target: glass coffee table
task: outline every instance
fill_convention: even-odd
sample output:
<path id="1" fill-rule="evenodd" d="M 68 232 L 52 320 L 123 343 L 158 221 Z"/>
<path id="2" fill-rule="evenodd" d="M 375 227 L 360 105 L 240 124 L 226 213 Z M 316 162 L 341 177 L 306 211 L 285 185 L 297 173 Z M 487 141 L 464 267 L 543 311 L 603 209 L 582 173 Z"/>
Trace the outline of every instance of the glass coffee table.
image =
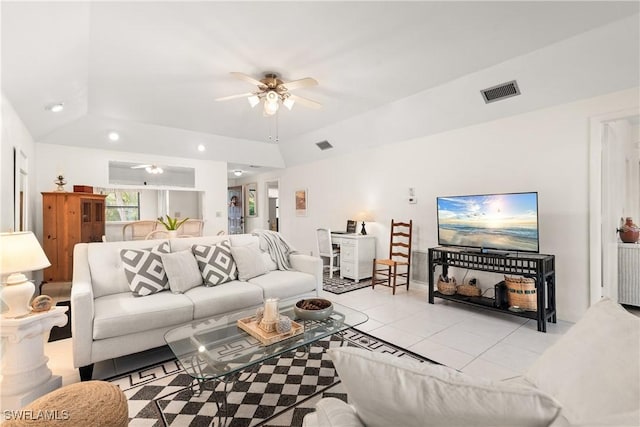
<path id="1" fill-rule="evenodd" d="M 238 311 L 227 316 L 198 320 L 168 331 L 165 335 L 165 340 L 183 368 L 195 380 L 191 387 L 197 383 L 200 389 L 194 393 L 205 391 L 205 384 L 211 384 L 214 391 L 219 383 L 224 383 L 225 393 L 215 393 L 218 410 L 218 417 L 220 421 L 227 416 L 222 414 L 226 405 L 227 387 L 237 381 L 242 381 L 240 373 L 252 374 L 256 372 L 262 362 L 287 352 L 302 349 L 308 350 L 311 344 L 323 338 L 336 334 L 342 334 L 345 330 L 368 321 L 368 316 L 361 312 L 333 302 L 333 311 L 329 318 L 319 321 L 311 321 L 296 319 L 293 308 L 296 301 L 280 302 L 279 313 L 303 325 L 304 332 L 271 344 L 266 345 L 237 326 L 237 320 L 255 315 L 256 309 Z"/>

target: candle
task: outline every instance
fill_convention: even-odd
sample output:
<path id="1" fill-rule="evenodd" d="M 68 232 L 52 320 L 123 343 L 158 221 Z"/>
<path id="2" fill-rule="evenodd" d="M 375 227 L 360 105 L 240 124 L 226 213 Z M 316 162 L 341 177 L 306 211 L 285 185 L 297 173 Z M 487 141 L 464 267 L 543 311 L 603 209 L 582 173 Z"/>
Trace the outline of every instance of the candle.
<path id="1" fill-rule="evenodd" d="M 269 322 L 277 320 L 278 316 L 278 298 L 269 298 L 265 300 L 265 306 L 263 320 Z"/>

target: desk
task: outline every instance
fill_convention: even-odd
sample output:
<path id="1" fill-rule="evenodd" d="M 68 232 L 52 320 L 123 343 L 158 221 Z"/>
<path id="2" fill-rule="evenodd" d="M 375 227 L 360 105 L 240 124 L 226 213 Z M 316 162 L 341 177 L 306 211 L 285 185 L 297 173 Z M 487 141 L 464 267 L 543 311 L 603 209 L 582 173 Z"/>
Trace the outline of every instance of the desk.
<path id="1" fill-rule="evenodd" d="M 362 279 L 371 277 L 373 265 L 372 262 L 375 257 L 376 241 L 374 236 L 355 234 L 338 234 L 332 233 L 332 243 L 340 246 L 340 277 L 352 279 L 357 283 Z"/>

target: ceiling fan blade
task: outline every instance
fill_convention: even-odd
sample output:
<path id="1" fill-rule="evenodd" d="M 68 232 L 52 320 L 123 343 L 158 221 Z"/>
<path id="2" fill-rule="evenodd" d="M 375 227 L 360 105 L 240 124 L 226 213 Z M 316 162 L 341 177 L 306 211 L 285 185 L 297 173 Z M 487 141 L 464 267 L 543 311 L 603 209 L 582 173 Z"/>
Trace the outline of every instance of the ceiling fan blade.
<path id="1" fill-rule="evenodd" d="M 321 103 L 302 97 L 295 95 L 290 95 L 290 98 L 294 100 L 295 102 L 310 108 L 317 109 L 323 108 Z"/>
<path id="2" fill-rule="evenodd" d="M 301 79 L 283 83 L 283 85 L 287 90 L 291 90 L 304 87 L 316 86 L 319 83 L 314 79 L 309 77 Z"/>
<path id="3" fill-rule="evenodd" d="M 154 165 L 148 164 L 140 164 L 142 165 L 131 166 L 131 169 L 139 169 L 148 167 L 152 167 Z"/>
<path id="4" fill-rule="evenodd" d="M 254 95 L 251 91 L 247 93 L 234 95 L 218 98 L 215 99 L 215 101 L 224 101 L 239 98 L 245 98 Z"/>
<path id="5" fill-rule="evenodd" d="M 231 72 L 232 75 L 241 80 L 243 80 L 259 87 L 261 87 L 265 86 L 263 82 L 245 74 L 238 72 Z"/>

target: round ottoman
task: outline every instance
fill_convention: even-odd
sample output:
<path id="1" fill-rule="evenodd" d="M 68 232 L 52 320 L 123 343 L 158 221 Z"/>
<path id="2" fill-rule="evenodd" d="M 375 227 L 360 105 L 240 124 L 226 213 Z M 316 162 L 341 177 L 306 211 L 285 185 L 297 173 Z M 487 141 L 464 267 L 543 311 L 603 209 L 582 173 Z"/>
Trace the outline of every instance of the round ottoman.
<path id="1" fill-rule="evenodd" d="M 128 409 L 126 397 L 119 387 L 108 382 L 100 381 L 89 381 L 71 384 L 51 392 L 39 398 L 20 410 L 22 416 L 20 420 L 9 420 L 2 426 L 59 426 L 126 427 L 128 423 Z"/>

